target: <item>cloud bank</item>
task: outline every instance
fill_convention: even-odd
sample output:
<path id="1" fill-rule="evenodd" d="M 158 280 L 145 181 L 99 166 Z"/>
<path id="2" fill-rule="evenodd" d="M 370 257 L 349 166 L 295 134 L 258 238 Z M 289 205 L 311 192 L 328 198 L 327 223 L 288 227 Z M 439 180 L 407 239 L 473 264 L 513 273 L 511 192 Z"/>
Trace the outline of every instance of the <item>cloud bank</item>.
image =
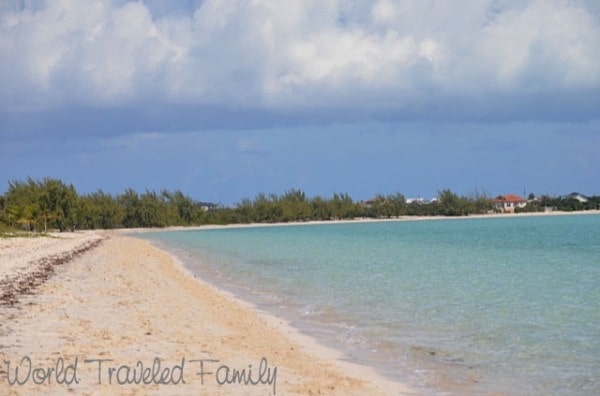
<path id="1" fill-rule="evenodd" d="M 270 111 L 294 111 L 310 109 L 356 109 L 425 114 L 438 108 L 458 107 L 484 113 L 503 103 L 514 103 L 506 112 L 538 100 L 558 109 L 569 105 L 575 113 L 583 105 L 583 117 L 598 117 L 591 102 L 600 99 L 600 9 L 593 1 L 532 0 L 399 1 L 341 1 L 329 0 L 249 1 L 223 0 L 189 1 L 185 5 L 153 1 L 50 0 L 46 1 L 14 1 L 0 5 L 0 106 L 3 111 L 28 111 L 77 105 L 106 107 L 147 104 L 229 106 L 235 108 L 255 108 Z"/>

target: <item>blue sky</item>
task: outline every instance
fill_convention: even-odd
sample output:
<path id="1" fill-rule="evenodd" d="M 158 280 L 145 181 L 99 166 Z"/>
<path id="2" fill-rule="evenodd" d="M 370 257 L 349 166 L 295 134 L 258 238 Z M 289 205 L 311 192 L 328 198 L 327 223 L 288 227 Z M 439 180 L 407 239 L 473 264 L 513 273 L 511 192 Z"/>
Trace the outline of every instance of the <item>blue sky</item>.
<path id="1" fill-rule="evenodd" d="M 596 1 L 517 1 L 513 0 L 467 1 L 157 1 L 54 1 L 2 1 L 0 10 L 0 191 L 5 191 L 10 180 L 51 176 L 74 184 L 80 192 L 161 189 L 180 189 L 196 199 L 231 204 L 260 192 L 279 193 L 299 187 L 311 196 L 347 192 L 357 200 L 399 191 L 410 197 L 432 197 L 444 187 L 462 194 L 485 192 L 493 196 L 504 193 L 564 194 L 573 191 L 600 195 L 600 4 Z"/>

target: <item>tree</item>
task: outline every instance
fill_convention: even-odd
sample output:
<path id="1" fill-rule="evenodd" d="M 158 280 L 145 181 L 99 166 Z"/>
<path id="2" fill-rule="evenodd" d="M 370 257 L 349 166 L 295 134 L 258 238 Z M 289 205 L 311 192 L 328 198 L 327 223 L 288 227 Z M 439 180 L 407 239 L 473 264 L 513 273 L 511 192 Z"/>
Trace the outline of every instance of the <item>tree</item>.
<path id="1" fill-rule="evenodd" d="M 77 218 L 77 213 L 78 195 L 73 185 L 66 185 L 61 180 L 49 178 L 45 178 L 41 185 L 40 207 L 44 223 L 44 230 L 48 227 L 57 228 L 62 232 L 68 229 L 74 229 Z"/>
<path id="2" fill-rule="evenodd" d="M 123 227 L 130 228 L 141 227 L 142 223 L 140 215 L 140 199 L 137 193 L 133 189 L 129 188 L 124 191 L 124 193 L 118 196 L 118 201 L 123 210 Z"/>
<path id="3" fill-rule="evenodd" d="M 390 203 L 392 214 L 394 216 L 402 216 L 406 214 L 406 205 L 407 207 L 405 196 L 399 192 L 394 195 L 389 195 L 387 198 Z"/>
<path id="4" fill-rule="evenodd" d="M 353 202 L 352 198 L 346 193 L 339 194 L 335 192 L 331 201 L 330 200 L 331 213 L 333 218 L 342 219 L 353 218 L 357 216 L 361 211 L 359 206 Z"/>
<path id="5" fill-rule="evenodd" d="M 78 223 L 81 228 L 90 229 L 111 229 L 116 228 L 122 225 L 124 220 L 124 209 L 115 198 L 99 189 L 97 192 L 80 197 Z"/>
<path id="6" fill-rule="evenodd" d="M 483 214 L 487 213 L 493 209 L 493 205 L 491 200 L 486 192 L 474 191 L 476 192 L 471 193 L 467 201 L 467 214 L 472 213 L 479 214 Z"/>
<path id="7" fill-rule="evenodd" d="M 292 189 L 285 192 L 283 196 L 278 201 L 281 207 L 281 220 L 285 222 L 290 221 L 297 221 L 310 219 L 312 211 L 309 201 L 308 201 L 304 192 L 300 190 L 296 190 Z"/>
<path id="8" fill-rule="evenodd" d="M 327 199 L 319 196 L 315 196 L 310 202 L 311 210 L 311 218 L 314 220 L 328 220 L 332 217 L 332 213 L 328 203 Z"/>
<path id="9" fill-rule="evenodd" d="M 157 195 L 155 191 L 146 190 L 146 192 L 140 196 L 139 205 L 139 209 L 140 226 L 145 227 L 163 227 L 167 225 L 167 205 Z"/>
<path id="10" fill-rule="evenodd" d="M 227 208 L 220 208 L 215 211 L 210 213 L 210 223 L 222 225 L 229 224 L 233 224 L 238 222 L 238 217 L 235 209 Z"/>
<path id="11" fill-rule="evenodd" d="M 0 195 L 0 224 L 6 224 L 5 201 L 5 199 L 3 195 Z"/>
<path id="12" fill-rule="evenodd" d="M 468 213 L 467 207 L 468 201 L 465 197 L 460 197 L 448 189 L 443 189 L 438 195 L 439 202 L 442 215 L 449 216 L 458 216 L 467 215 Z"/>
<path id="13" fill-rule="evenodd" d="M 237 220 L 241 223 L 251 223 L 255 219 L 254 203 L 248 198 L 243 198 L 236 206 L 235 211 L 237 214 Z"/>
<path id="14" fill-rule="evenodd" d="M 254 199 L 254 212 L 255 216 L 253 221 L 260 222 L 275 222 L 282 218 L 282 209 L 280 204 L 279 206 L 279 198 L 275 194 L 271 194 L 267 196 L 261 193 Z"/>
<path id="15" fill-rule="evenodd" d="M 46 178 L 40 183 L 28 177 L 27 182 L 13 181 L 9 183 L 9 188 L 6 194 L 5 205 L 8 210 L 7 217 L 13 227 L 17 225 L 32 231 L 41 229 L 45 231 L 49 228 L 57 228 L 61 231 L 75 227 L 77 202 L 78 198 L 77 193 L 73 185 L 67 185 L 58 179 Z"/>
<path id="16" fill-rule="evenodd" d="M 40 193 L 39 184 L 29 177 L 27 182 L 23 182 L 15 180 L 9 182 L 9 187 L 4 199 L 6 221 L 10 227 L 22 227 L 31 230 L 35 230 L 35 219 L 30 218 L 34 212 L 37 214 L 36 206 L 39 205 L 37 201 Z"/>
<path id="17" fill-rule="evenodd" d="M 177 190 L 172 194 L 166 194 L 168 193 L 163 191 L 163 195 L 167 195 L 169 202 L 175 209 L 177 217 L 178 217 L 177 222 L 183 225 L 189 225 L 193 224 L 196 216 L 194 214 L 194 203 L 192 199 L 184 195 L 180 190 Z"/>
<path id="18" fill-rule="evenodd" d="M 377 194 L 374 198 L 368 201 L 365 210 L 365 214 L 370 217 L 376 218 L 384 216 L 384 211 L 385 211 L 384 207 L 385 205 L 386 199 L 383 194 Z"/>

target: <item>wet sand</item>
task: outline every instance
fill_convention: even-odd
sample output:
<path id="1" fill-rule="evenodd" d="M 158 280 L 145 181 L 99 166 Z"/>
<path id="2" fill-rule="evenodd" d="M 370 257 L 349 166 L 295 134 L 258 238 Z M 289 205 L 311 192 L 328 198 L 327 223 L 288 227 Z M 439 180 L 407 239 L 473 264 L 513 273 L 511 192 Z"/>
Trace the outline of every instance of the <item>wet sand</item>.
<path id="1" fill-rule="evenodd" d="M 370 368 L 345 362 L 339 354 L 300 334 L 284 322 L 257 310 L 191 275 L 172 256 L 142 240 L 127 237 L 115 232 L 88 232 L 48 238 L 24 238 L 0 240 L 0 262 L 5 286 L 36 276 L 36 269 L 52 266 L 40 279 L 0 306 L 0 394 L 205 394 L 340 394 L 416 394 L 408 386 L 385 379 Z"/>

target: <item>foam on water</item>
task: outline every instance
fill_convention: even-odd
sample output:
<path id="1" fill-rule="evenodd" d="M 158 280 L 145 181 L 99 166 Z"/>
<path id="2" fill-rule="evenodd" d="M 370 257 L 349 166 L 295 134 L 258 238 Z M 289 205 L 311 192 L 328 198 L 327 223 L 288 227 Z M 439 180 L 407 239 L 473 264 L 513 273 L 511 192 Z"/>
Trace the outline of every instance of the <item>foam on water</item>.
<path id="1" fill-rule="evenodd" d="M 329 344 L 344 350 L 349 359 L 374 366 L 386 374 L 420 387 L 427 393 L 443 392 L 442 388 L 460 393 L 505 392 L 512 394 L 600 394 L 600 215 L 573 216 L 557 216 L 404 222 L 354 223 L 152 233 L 142 236 L 158 241 L 179 255 L 192 271 L 275 314 L 286 318 L 295 326 Z"/>

